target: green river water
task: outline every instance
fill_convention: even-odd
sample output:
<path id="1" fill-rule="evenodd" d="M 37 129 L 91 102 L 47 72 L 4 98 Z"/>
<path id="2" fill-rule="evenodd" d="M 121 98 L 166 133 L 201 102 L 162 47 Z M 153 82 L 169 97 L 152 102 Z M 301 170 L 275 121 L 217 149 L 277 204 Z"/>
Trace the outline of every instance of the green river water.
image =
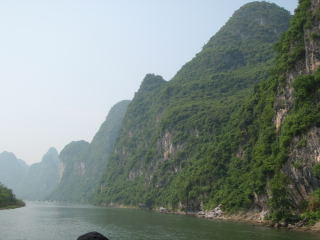
<path id="1" fill-rule="evenodd" d="M 207 240 L 316 240 L 320 240 L 320 235 L 312 233 L 292 232 L 284 230 L 277 230 L 259 226 L 253 226 L 248 224 L 219 221 L 213 221 L 187 216 L 163 214 L 148 211 L 129 209 L 116 209 L 104 208 L 82 205 L 65 205 L 49 203 L 28 202 L 26 207 L 17 209 L 0 211 L 0 240 L 76 240 L 79 235 L 91 231 L 98 231 L 105 235 L 111 240 L 165 240 L 169 240 L 173 239 L 178 240 L 190 239 Z"/>

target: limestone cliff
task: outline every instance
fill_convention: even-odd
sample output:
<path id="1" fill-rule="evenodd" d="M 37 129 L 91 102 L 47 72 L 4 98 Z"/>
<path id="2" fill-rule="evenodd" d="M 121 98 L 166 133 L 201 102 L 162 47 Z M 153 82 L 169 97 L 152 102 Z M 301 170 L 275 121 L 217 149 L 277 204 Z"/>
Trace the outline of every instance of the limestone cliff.
<path id="1" fill-rule="evenodd" d="M 275 116 L 275 124 L 278 131 L 281 132 L 281 129 L 287 117 L 298 111 L 297 92 L 301 89 L 295 89 L 294 85 L 298 78 L 314 75 L 318 71 L 320 64 L 320 0 L 309 0 L 305 1 L 300 1 L 300 5 L 296 12 L 295 30 L 299 33 L 288 33 L 286 37 L 289 45 L 288 51 L 297 54 L 286 68 L 282 77 L 284 81 L 279 84 L 275 104 L 276 113 Z M 308 201 L 312 192 L 320 187 L 320 179 L 314 175 L 312 170 L 315 165 L 320 163 L 320 129 L 316 121 L 309 123 L 303 131 L 293 137 L 290 143 L 288 154 L 288 159 L 283 168 L 284 173 L 289 176 L 290 180 L 289 187 L 290 197 L 297 208 L 304 201 Z M 319 99 L 315 99 L 311 106 L 316 109 Z M 310 96 L 316 93 L 311 91 L 307 93 Z M 307 84 L 308 79 L 304 79 L 304 84 Z M 318 88 L 315 84 L 312 88 Z M 300 124 L 303 125 L 302 118 Z"/>
<path id="2" fill-rule="evenodd" d="M 84 175 L 86 170 L 84 164 L 89 148 L 89 143 L 85 141 L 74 141 L 69 144 L 60 152 L 59 177 L 59 182 L 56 186 L 54 190 L 48 198 L 53 200 L 68 201 L 78 201 L 83 197 L 84 193 L 82 190 L 83 186 L 85 183 Z"/>

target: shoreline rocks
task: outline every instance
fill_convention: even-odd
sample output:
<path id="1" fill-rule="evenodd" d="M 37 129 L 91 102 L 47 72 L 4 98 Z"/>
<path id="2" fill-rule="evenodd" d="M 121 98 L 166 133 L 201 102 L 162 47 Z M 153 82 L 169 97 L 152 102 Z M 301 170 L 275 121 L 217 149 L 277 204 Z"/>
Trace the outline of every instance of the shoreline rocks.
<path id="1" fill-rule="evenodd" d="M 212 210 L 207 211 L 203 210 L 196 212 L 188 212 L 175 209 L 176 210 L 163 207 L 153 208 L 148 208 L 148 210 L 154 211 L 159 213 L 168 214 L 187 215 L 210 220 L 216 220 L 236 222 L 241 222 L 250 224 L 254 225 L 258 225 L 273 228 L 282 228 L 287 229 L 293 231 L 320 232 L 320 222 L 313 225 L 306 225 L 306 222 L 303 220 L 294 224 L 285 224 L 281 223 L 276 224 L 269 220 L 265 218 L 268 214 L 268 211 L 265 210 L 261 211 L 257 211 L 241 212 L 237 214 L 230 214 L 223 212 L 221 204 Z M 133 208 L 135 207 L 129 206 L 111 206 L 118 208 Z M 135 209 L 139 209 L 136 206 Z"/>
<path id="2" fill-rule="evenodd" d="M 158 211 L 161 213 L 169 213 L 168 209 L 164 208 L 165 207 L 160 207 Z"/>
<path id="3" fill-rule="evenodd" d="M 219 218 L 223 217 L 224 213 L 221 208 L 221 204 L 219 205 L 215 208 L 213 210 L 207 211 L 201 211 L 197 213 L 197 215 L 205 218 L 211 219 L 215 218 Z"/>

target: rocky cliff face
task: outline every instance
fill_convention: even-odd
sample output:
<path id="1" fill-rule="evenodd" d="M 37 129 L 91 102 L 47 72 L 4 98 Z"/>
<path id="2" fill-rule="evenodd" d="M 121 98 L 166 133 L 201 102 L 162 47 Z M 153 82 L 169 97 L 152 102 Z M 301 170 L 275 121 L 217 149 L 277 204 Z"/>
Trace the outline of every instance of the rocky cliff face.
<path id="1" fill-rule="evenodd" d="M 290 36 L 291 41 L 289 41 L 290 45 L 288 52 L 299 51 L 299 53 L 286 70 L 283 75 L 284 82 L 279 85 L 275 103 L 276 114 L 275 117 L 275 125 L 280 133 L 283 123 L 287 117 L 296 111 L 298 104 L 296 98 L 298 89 L 294 89 L 294 83 L 296 79 L 302 76 L 308 76 L 313 75 L 318 71 L 320 64 L 320 0 L 308 0 L 306 1 L 301 1 L 298 9 L 295 18 L 300 18 L 300 22 L 296 19 L 296 24 L 300 23 L 300 26 L 296 26 L 297 32 L 295 38 Z M 300 206 L 303 201 L 308 201 L 312 192 L 320 187 L 320 179 L 313 174 L 313 167 L 320 162 L 320 142 L 319 135 L 320 129 L 315 120 L 302 132 L 292 138 L 289 148 L 288 160 L 284 165 L 283 170 L 290 179 L 289 189 L 290 197 L 296 206 Z M 314 108 L 317 108 L 318 99 L 312 103 Z M 314 94 L 310 91 L 309 95 Z M 291 35 L 290 31 L 287 35 Z"/>
<path id="2" fill-rule="evenodd" d="M 61 152 L 59 156 L 60 160 L 59 169 L 59 182 L 56 186 L 54 190 L 48 198 L 53 200 L 68 201 L 72 201 L 76 202 L 83 197 L 84 193 L 80 191 L 85 183 L 84 175 L 86 170 L 85 161 L 89 148 L 89 143 L 85 141 L 74 141 L 67 145 Z"/>
<path id="3" fill-rule="evenodd" d="M 276 113 L 275 120 L 276 129 L 279 129 L 287 113 L 293 106 L 294 94 L 293 83 L 297 76 L 305 74 L 314 74 L 320 65 L 320 30 L 319 26 L 320 22 L 319 15 L 319 1 L 313 1 L 301 1 L 300 9 L 297 9 L 296 18 L 299 17 L 303 18 L 306 13 L 308 15 L 303 22 L 297 23 L 295 24 L 301 24 L 297 28 L 298 33 L 288 33 L 290 40 L 288 39 L 290 46 L 286 50 L 288 54 L 297 55 L 296 58 L 292 58 L 290 68 L 287 68 L 283 77 L 284 81 L 278 88 L 277 98 L 275 102 Z M 299 35 L 294 37 L 293 34 Z"/>
<path id="4" fill-rule="evenodd" d="M 305 133 L 300 136 L 295 137 L 292 142 L 290 146 L 289 155 L 289 160 L 284 164 L 283 170 L 290 178 L 290 182 L 289 186 L 291 199 L 292 199 L 296 206 L 298 206 L 304 201 L 308 201 L 312 192 L 320 187 L 320 179 L 313 174 L 313 168 L 316 164 L 320 163 L 320 129 L 316 127 L 313 127 Z"/>
<path id="5" fill-rule="evenodd" d="M 299 216 L 302 212 L 314 211 L 315 207 L 310 207 L 310 202 L 316 200 L 320 185 L 320 174 L 315 170 L 319 168 L 319 130 L 320 94 L 319 90 L 320 84 L 320 79 L 318 67 L 319 63 L 319 24 L 320 16 L 319 1 L 313 0 L 301 0 L 288 30 L 282 37 L 276 47 L 278 54 L 274 67 L 269 79 L 256 86 L 255 93 L 249 98 L 248 105 L 243 108 L 243 113 L 239 115 L 243 119 L 240 128 L 242 132 L 240 136 L 240 154 L 236 155 L 243 162 L 249 163 L 247 167 L 248 185 L 245 189 L 254 189 L 254 193 L 246 196 L 253 199 L 253 205 L 249 208 L 261 211 L 277 221 L 291 221 L 292 215 Z M 244 182 L 236 185 L 234 181 L 233 186 L 244 187 Z"/>
<path id="6" fill-rule="evenodd" d="M 320 64 L 320 27 L 319 29 L 320 23 L 320 15 L 319 17 L 320 1 L 318 0 L 312 0 L 310 3 L 310 7 L 308 13 L 309 15 L 310 13 L 308 25 L 306 26 L 305 27 L 304 35 L 305 49 L 305 70 L 307 74 L 311 74 L 315 72 L 319 68 Z"/>

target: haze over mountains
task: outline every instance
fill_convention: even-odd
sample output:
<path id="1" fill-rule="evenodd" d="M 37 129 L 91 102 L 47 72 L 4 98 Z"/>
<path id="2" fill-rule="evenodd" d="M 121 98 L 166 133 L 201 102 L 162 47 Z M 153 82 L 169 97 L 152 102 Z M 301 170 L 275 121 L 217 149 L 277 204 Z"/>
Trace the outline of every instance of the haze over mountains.
<path id="1" fill-rule="evenodd" d="M 0 154 L 0 182 L 13 190 L 17 197 L 28 200 L 44 200 L 75 201 L 75 202 L 88 201 L 95 192 L 106 167 L 108 158 L 111 153 L 121 127 L 123 118 L 125 114 L 130 101 L 125 100 L 116 104 L 110 111 L 105 121 L 101 126 L 91 143 L 84 141 L 71 142 L 63 149 L 59 155 L 55 148 L 50 148 L 39 163 L 28 166 L 23 160 L 17 159 L 13 153 L 4 152 Z"/>
<path id="2" fill-rule="evenodd" d="M 305 217 L 309 222 L 320 218 L 320 91 L 319 55 L 320 51 L 320 2 L 316 0 L 302 0 L 294 16 L 284 9 L 274 4 L 265 2 L 252 2 L 241 7 L 191 61 L 185 64 L 169 82 L 159 75 L 147 74 L 132 101 L 121 101 L 113 107 L 91 143 L 83 141 L 71 142 L 59 153 L 51 148 L 40 163 L 28 167 L 11 153 L 0 154 L 0 181 L 13 188 L 17 195 L 27 199 L 41 199 L 76 202 L 88 202 L 103 205 L 125 205 L 152 208 L 164 207 L 174 211 L 192 211 L 209 210 L 221 206 L 224 212 L 231 213 L 246 212 L 259 219 L 265 217 L 279 222 L 283 221 L 287 223 Z M 15 175 L 10 176 L 9 171 L 16 171 Z"/>
<path id="3" fill-rule="evenodd" d="M 51 147 L 43 157 L 41 162 L 33 164 L 29 166 L 23 161 L 19 159 L 12 153 L 4 152 L 0 154 L 0 182 L 6 186 L 12 189 L 15 194 L 20 198 L 31 200 L 44 200 L 53 190 L 56 186 L 58 182 L 58 172 L 59 156 L 57 150 Z"/>
<path id="4" fill-rule="evenodd" d="M 2 152 L 4 153 L 0 153 L 0 175 L 1 177 L 0 182 L 14 190 L 15 194 L 19 188 L 21 183 L 27 174 L 28 168 L 27 164 L 22 160 L 21 159 L 17 159 L 15 155 L 12 153 L 6 152 Z"/>

